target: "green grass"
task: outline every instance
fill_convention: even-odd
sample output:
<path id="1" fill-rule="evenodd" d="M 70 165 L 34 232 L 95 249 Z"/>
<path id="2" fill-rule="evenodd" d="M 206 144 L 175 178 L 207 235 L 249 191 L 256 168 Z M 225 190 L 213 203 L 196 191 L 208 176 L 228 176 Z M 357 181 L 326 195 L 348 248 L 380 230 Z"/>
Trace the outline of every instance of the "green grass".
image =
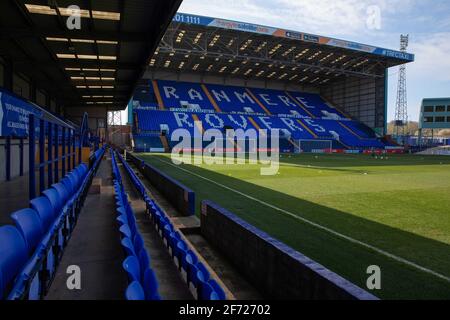
<path id="1" fill-rule="evenodd" d="M 200 202 L 205 199 L 211 200 L 233 212 L 244 219 L 363 288 L 367 278 L 366 270 L 369 265 L 379 265 L 382 272 L 382 289 L 371 292 L 382 299 L 450 299 L 450 282 L 318 228 L 243 195 L 224 188 L 224 186 L 263 201 L 344 235 L 365 243 L 450 278 L 450 157 L 392 156 L 383 160 L 361 155 L 282 155 L 279 174 L 275 176 L 261 176 L 258 165 L 231 165 L 197 166 L 185 164 L 178 167 L 172 164 L 169 155 L 157 155 L 141 154 L 141 158 L 164 171 L 196 192 L 197 214 L 200 209 Z"/>

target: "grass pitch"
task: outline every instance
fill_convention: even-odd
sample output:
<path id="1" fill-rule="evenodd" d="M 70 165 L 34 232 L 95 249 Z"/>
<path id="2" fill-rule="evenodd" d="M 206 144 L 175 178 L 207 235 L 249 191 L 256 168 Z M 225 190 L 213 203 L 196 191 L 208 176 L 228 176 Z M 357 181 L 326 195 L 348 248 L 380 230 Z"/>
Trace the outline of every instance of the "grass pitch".
<path id="1" fill-rule="evenodd" d="M 380 265 L 382 274 L 381 289 L 370 292 L 383 299 L 450 299 L 450 157 L 396 155 L 381 159 L 363 155 L 282 155 L 279 173 L 275 176 L 260 176 L 260 166 L 250 165 L 173 165 L 168 154 L 139 154 L 141 158 L 172 176 L 196 192 L 197 213 L 202 199 L 212 200 L 251 223 L 361 287 L 366 289 L 367 267 L 371 265 Z"/>

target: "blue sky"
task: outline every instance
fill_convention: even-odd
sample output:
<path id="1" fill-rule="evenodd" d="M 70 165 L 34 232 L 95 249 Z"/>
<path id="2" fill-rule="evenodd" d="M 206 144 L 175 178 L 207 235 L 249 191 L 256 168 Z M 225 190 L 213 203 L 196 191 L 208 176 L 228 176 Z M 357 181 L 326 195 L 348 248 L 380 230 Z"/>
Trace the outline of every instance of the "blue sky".
<path id="1" fill-rule="evenodd" d="M 450 97 L 450 0 L 444 0 L 184 0 L 179 11 L 189 13 L 261 24 L 344 39 L 392 49 L 398 49 L 400 34 L 410 34 L 410 44 L 408 51 L 415 54 L 416 61 L 407 65 L 408 111 L 410 120 L 417 121 L 422 98 L 439 97 Z M 398 75 L 398 68 L 390 68 L 389 75 L 388 119 L 392 120 L 394 116 Z M 367 25 L 370 9 L 379 8 L 380 18 L 380 28 L 371 28 Z M 127 118 L 124 111 L 123 116 L 124 123 Z"/>
<path id="2" fill-rule="evenodd" d="M 410 33 L 410 45 L 408 51 L 416 55 L 416 61 L 407 67 L 408 81 L 408 104 L 410 120 L 418 121 L 420 101 L 426 97 L 450 97 L 450 1 L 445 0 L 286 0 L 184 0 L 179 11 L 183 12 L 261 24 L 345 39 L 398 50 L 400 33 Z M 389 70 L 389 101 L 388 114 L 390 121 L 394 116 L 398 71 L 396 67 Z M 370 13 L 374 11 L 374 7 L 380 18 L 379 28 L 367 23 Z"/>

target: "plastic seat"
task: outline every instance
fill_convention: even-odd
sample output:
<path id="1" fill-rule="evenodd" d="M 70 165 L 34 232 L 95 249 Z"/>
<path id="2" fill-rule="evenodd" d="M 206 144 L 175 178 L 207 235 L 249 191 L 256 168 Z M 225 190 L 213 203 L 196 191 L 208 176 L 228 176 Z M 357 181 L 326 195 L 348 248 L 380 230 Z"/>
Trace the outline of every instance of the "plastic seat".
<path id="1" fill-rule="evenodd" d="M 217 295 L 217 299 L 215 300 L 226 300 L 226 295 L 222 287 L 218 284 L 216 280 L 212 279 L 211 278 L 208 282 L 208 284 L 212 287 L 214 291 Z"/>
<path id="2" fill-rule="evenodd" d="M 134 244 L 135 250 L 136 252 L 140 252 L 143 248 L 144 250 L 144 241 L 142 237 L 139 233 L 136 233 L 134 237 Z"/>
<path id="3" fill-rule="evenodd" d="M 175 247 L 181 236 L 179 232 L 177 230 L 176 232 L 172 232 L 169 237 L 168 242 L 169 247 L 172 249 L 172 257 L 174 257 L 175 253 Z"/>
<path id="4" fill-rule="evenodd" d="M 17 228 L 21 233 L 27 244 L 28 249 L 28 253 L 34 252 L 41 240 L 43 235 L 43 230 L 41 221 L 37 212 L 33 209 L 27 208 L 15 212 L 10 215 L 15 224 Z"/>
<path id="5" fill-rule="evenodd" d="M 87 171 L 85 171 L 81 165 L 80 165 L 76 167 L 74 171 L 75 172 L 77 173 L 79 178 L 80 178 L 81 181 L 84 181 L 84 179 L 86 176 Z"/>
<path id="6" fill-rule="evenodd" d="M 147 268 L 144 273 L 143 282 L 143 284 L 146 300 L 161 300 L 161 298 L 158 292 L 158 282 L 155 274 L 153 270 L 149 268 Z"/>
<path id="7" fill-rule="evenodd" d="M 128 256 L 132 255 L 136 256 L 136 253 L 134 249 L 134 246 L 130 238 L 123 238 L 121 242 L 121 244 L 124 250 L 127 255 Z"/>
<path id="8" fill-rule="evenodd" d="M 72 182 L 68 176 L 67 175 L 62 179 L 61 179 L 60 183 L 62 183 L 65 187 L 69 195 L 72 195 L 75 191 L 75 189 L 73 185 L 72 186 Z"/>
<path id="9" fill-rule="evenodd" d="M 85 175 L 89 172 L 89 168 L 88 167 L 85 163 L 81 163 L 80 166 L 80 168 L 84 175 Z"/>
<path id="10" fill-rule="evenodd" d="M 188 249 L 187 245 L 186 244 L 183 240 L 180 240 L 177 244 L 174 249 L 175 249 L 174 257 L 176 257 L 178 263 L 178 267 L 180 271 L 182 268 L 182 264 Z"/>
<path id="11" fill-rule="evenodd" d="M 198 288 L 199 283 L 198 276 L 198 270 L 197 265 L 193 264 L 189 266 L 189 270 L 187 274 L 188 285 L 190 283 L 192 283 L 195 288 Z"/>
<path id="12" fill-rule="evenodd" d="M 188 284 L 191 283 L 196 287 L 198 286 L 197 275 L 198 268 L 196 266 L 197 262 L 198 264 L 198 260 L 197 256 L 191 251 L 189 249 L 183 260 L 182 268 L 186 271 Z"/>
<path id="13" fill-rule="evenodd" d="M 129 223 L 128 222 L 128 221 L 125 215 L 119 215 L 116 219 L 116 220 L 119 224 L 119 226 L 121 226 Z"/>
<path id="14" fill-rule="evenodd" d="M 55 189 L 48 189 L 44 191 L 43 192 L 44 196 L 46 196 L 50 202 L 54 210 L 54 214 L 55 212 L 57 217 L 58 216 L 63 206 L 63 202 L 58 193 Z"/>
<path id="15" fill-rule="evenodd" d="M 127 287 L 125 296 L 127 301 L 128 300 L 132 301 L 135 300 L 145 300 L 145 295 L 144 291 L 142 287 L 138 281 L 134 281 Z"/>
<path id="16" fill-rule="evenodd" d="M 80 184 L 83 179 L 82 174 L 80 171 L 78 165 L 72 172 L 71 174 L 75 175 L 79 184 Z"/>
<path id="17" fill-rule="evenodd" d="M 127 273 L 130 282 L 135 281 L 141 281 L 141 272 L 139 262 L 135 255 L 129 256 L 124 260 L 123 264 L 122 264 L 124 269 Z"/>
<path id="18" fill-rule="evenodd" d="M 197 278 L 202 281 L 205 282 L 207 282 L 210 278 L 210 274 L 206 267 L 205 267 L 203 263 L 199 262 L 197 265 L 198 271 Z"/>
<path id="19" fill-rule="evenodd" d="M 2 289 L 0 293 L 0 299 L 3 299 L 5 292 L 12 284 L 16 276 L 26 263 L 28 256 L 28 250 L 27 245 L 19 230 L 13 226 L 8 225 L 0 227 L 0 261 L 1 279 L 0 281 Z"/>
<path id="20" fill-rule="evenodd" d="M 150 258 L 146 250 L 143 247 L 138 253 L 138 257 L 140 264 L 141 270 L 146 270 L 150 265 Z"/>
<path id="21" fill-rule="evenodd" d="M 213 288 L 209 283 L 205 282 L 200 284 L 199 285 L 198 292 L 198 296 L 199 300 L 211 300 L 211 296 L 213 292 L 215 292 Z"/>
<path id="22" fill-rule="evenodd" d="M 163 232 L 163 236 L 168 242 L 170 238 L 170 235 L 173 231 L 173 226 L 169 223 L 167 223 L 164 227 Z"/>
<path id="23" fill-rule="evenodd" d="M 79 184 L 80 180 L 77 174 L 73 171 L 67 175 L 68 177 L 71 181 L 76 191 L 77 190 L 79 189 L 81 184 L 80 183 Z"/>
<path id="24" fill-rule="evenodd" d="M 128 238 L 132 239 L 132 233 L 128 225 L 126 224 L 125 224 L 120 227 L 119 231 L 121 234 L 123 239 L 124 238 Z M 139 252 L 137 251 L 135 247 L 135 251 Z"/>
<path id="25" fill-rule="evenodd" d="M 37 212 L 41 220 L 44 231 L 45 232 L 47 232 L 52 224 L 54 220 L 54 211 L 53 207 L 47 197 L 39 197 L 30 201 L 31 207 L 33 209 Z"/>
<path id="26" fill-rule="evenodd" d="M 55 189 L 57 192 L 64 205 L 69 199 L 70 198 L 69 193 L 67 189 L 64 185 L 63 183 L 56 183 L 58 184 L 53 184 L 51 187 Z"/>

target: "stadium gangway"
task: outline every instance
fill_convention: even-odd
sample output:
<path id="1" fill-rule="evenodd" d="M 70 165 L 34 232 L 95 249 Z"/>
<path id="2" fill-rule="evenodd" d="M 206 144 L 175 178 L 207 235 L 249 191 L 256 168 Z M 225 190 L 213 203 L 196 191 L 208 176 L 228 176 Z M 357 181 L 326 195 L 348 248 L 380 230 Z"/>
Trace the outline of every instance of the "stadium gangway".
<path id="1" fill-rule="evenodd" d="M 192 285 L 195 289 L 196 293 L 197 300 L 226 300 L 227 298 L 225 291 L 217 281 L 212 276 L 202 261 L 200 260 L 191 244 L 183 239 L 180 232 L 175 226 L 165 211 L 161 209 L 147 191 L 145 187 L 132 168 L 120 154 L 116 153 L 126 172 L 132 183 L 146 204 L 148 214 L 162 240 L 166 243 L 169 251 L 180 272 L 186 273 L 186 282 L 188 287 Z M 137 285 L 133 284 L 134 290 Z"/>

